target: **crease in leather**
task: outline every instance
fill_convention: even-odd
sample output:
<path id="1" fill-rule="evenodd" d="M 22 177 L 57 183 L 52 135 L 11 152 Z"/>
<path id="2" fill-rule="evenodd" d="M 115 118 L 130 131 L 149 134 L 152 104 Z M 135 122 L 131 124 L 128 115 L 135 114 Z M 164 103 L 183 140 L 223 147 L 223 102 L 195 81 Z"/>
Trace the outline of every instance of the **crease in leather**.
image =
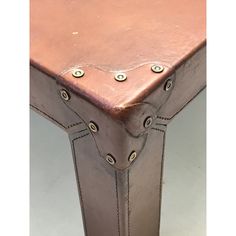
<path id="1" fill-rule="evenodd" d="M 156 109 L 155 116 L 152 118 L 157 119 L 158 117 L 159 119 L 158 112 L 166 103 L 170 97 L 171 96 L 171 92 L 172 92 L 174 88 L 170 91 L 170 92 L 165 101 L 161 104 L 159 108 L 158 108 L 153 104 L 145 101 L 141 103 L 138 103 L 127 106 L 129 107 L 133 107 L 137 105 L 141 105 L 146 104 L 151 106 Z M 127 132 L 128 133 L 133 137 L 134 137 L 138 138 L 142 136 L 149 131 L 148 130 L 148 129 L 144 131 L 139 133 L 139 134 L 135 136 L 132 134 L 133 133 L 129 131 L 123 122 L 122 123 L 122 124 Z M 160 124 L 162 124 L 161 122 Z"/>
<path id="2" fill-rule="evenodd" d="M 132 108 L 136 106 L 141 106 L 145 104 L 150 106 L 151 107 L 155 109 L 155 116 L 152 118 L 157 119 L 159 118 L 158 113 L 162 108 L 168 101 L 171 96 L 172 93 L 175 88 L 174 85 L 170 92 L 169 90 L 167 93 L 168 96 L 166 98 L 161 104 L 157 104 L 160 106 L 157 108 L 157 105 L 154 104 L 147 101 L 140 102 L 138 103 L 130 104 L 124 107 L 125 108 Z M 137 137 L 137 138 L 142 136 L 149 131 L 148 130 L 148 129 L 142 132 L 141 132 L 137 135 L 136 136 L 132 134 L 133 133 L 129 131 L 123 122 L 120 124 L 122 124 L 127 132 L 133 137 Z M 172 81 L 175 82 L 176 78 L 176 74 L 174 73 L 170 76 L 174 76 L 173 77 Z M 162 119 L 166 120 L 170 120 L 167 118 L 162 118 Z M 162 89 L 160 86 L 158 89 Z M 168 80 L 169 76 L 168 78 L 165 80 Z M 162 124 L 161 122 L 160 124 Z"/>

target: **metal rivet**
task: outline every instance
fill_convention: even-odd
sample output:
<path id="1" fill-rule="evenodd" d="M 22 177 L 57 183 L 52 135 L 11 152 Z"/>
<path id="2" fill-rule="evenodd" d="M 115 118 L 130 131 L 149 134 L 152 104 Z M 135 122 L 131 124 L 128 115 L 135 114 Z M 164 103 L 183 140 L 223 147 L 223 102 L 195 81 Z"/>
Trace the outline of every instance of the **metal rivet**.
<path id="1" fill-rule="evenodd" d="M 60 89 L 60 95 L 62 99 L 66 101 L 70 100 L 70 96 L 68 92 L 66 90 L 62 89 L 61 91 Z"/>
<path id="2" fill-rule="evenodd" d="M 129 162 L 132 162 L 136 159 L 137 155 L 136 151 L 132 151 L 129 157 Z"/>
<path id="3" fill-rule="evenodd" d="M 151 125 L 153 121 L 152 116 L 151 118 L 150 116 L 146 118 L 144 122 L 144 127 L 147 128 L 150 126 L 151 126 Z"/>
<path id="4" fill-rule="evenodd" d="M 79 78 L 83 77 L 85 73 L 84 72 L 82 69 L 76 69 L 74 70 L 73 70 L 72 74 L 75 78 Z"/>
<path id="5" fill-rule="evenodd" d="M 165 84 L 164 89 L 165 91 L 169 91 L 172 87 L 173 85 L 173 81 L 169 79 L 169 81 L 168 79 L 166 83 Z"/>
<path id="6" fill-rule="evenodd" d="M 110 154 L 107 154 L 106 156 L 106 160 L 110 165 L 114 165 L 116 162 L 115 158 Z"/>
<path id="7" fill-rule="evenodd" d="M 97 124 L 91 121 L 89 124 L 89 127 L 91 131 L 95 133 L 98 132 L 98 128 Z"/>
<path id="8" fill-rule="evenodd" d="M 118 82 L 122 82 L 126 80 L 127 79 L 127 75 L 124 73 L 117 73 L 115 76 L 115 80 L 120 81 Z"/>
<path id="9" fill-rule="evenodd" d="M 164 67 L 160 65 L 153 65 L 151 68 L 152 71 L 156 73 L 160 73 L 164 71 Z"/>

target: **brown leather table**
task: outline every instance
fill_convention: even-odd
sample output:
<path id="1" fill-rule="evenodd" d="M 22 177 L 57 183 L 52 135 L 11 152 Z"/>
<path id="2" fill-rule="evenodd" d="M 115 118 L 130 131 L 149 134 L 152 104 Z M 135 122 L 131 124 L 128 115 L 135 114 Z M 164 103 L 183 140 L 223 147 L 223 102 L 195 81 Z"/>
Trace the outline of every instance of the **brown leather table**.
<path id="1" fill-rule="evenodd" d="M 30 67 L 31 107 L 36 111 L 68 132 L 71 143 L 80 198 L 85 232 L 85 236 L 159 236 L 163 155 L 166 128 L 171 119 L 204 88 L 206 83 L 205 73 L 206 69 L 205 0 L 183 0 L 158 1 L 150 0 L 108 1 L 88 0 L 59 0 L 55 2 L 48 0 L 31 0 L 31 63 Z"/>

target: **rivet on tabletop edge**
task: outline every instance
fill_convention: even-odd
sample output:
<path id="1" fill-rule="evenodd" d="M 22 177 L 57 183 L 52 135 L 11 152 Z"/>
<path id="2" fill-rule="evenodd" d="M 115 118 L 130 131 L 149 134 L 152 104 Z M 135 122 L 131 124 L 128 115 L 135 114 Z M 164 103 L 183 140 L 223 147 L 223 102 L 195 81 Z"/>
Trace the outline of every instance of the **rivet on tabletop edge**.
<path id="1" fill-rule="evenodd" d="M 60 91 L 60 95 L 62 99 L 66 101 L 70 100 L 70 96 L 68 92 L 66 90 L 62 89 Z"/>
<path id="2" fill-rule="evenodd" d="M 160 73 L 164 71 L 164 67 L 160 65 L 153 65 L 151 68 L 152 71 L 156 73 Z"/>
<path id="3" fill-rule="evenodd" d="M 153 121 L 152 117 L 150 116 L 146 118 L 144 122 L 144 127 L 146 128 L 150 127 Z"/>
<path id="4" fill-rule="evenodd" d="M 84 76 L 85 72 L 81 69 L 75 69 L 72 71 L 72 75 L 76 78 L 80 78 Z"/>
<path id="5" fill-rule="evenodd" d="M 122 82 L 126 80 L 127 79 L 127 75 L 124 73 L 120 73 L 122 72 L 118 73 L 115 75 L 115 80 L 119 82 Z"/>
<path id="6" fill-rule="evenodd" d="M 136 151 L 132 151 L 128 159 L 130 163 L 131 162 L 132 162 L 136 159 L 137 155 Z"/>
<path id="7" fill-rule="evenodd" d="M 115 158 L 110 154 L 107 154 L 106 156 L 106 160 L 110 165 L 114 165 L 116 162 Z"/>
<path id="8" fill-rule="evenodd" d="M 89 125 L 88 125 L 91 131 L 95 133 L 98 132 L 98 128 L 97 124 L 92 121 L 90 121 Z"/>

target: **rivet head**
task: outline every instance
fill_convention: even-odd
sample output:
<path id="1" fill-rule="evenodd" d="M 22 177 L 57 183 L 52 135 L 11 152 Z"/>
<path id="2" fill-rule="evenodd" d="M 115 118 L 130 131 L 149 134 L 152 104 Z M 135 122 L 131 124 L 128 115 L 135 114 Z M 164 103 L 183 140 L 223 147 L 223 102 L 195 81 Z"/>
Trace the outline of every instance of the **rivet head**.
<path id="1" fill-rule="evenodd" d="M 160 65 L 153 65 L 151 68 L 152 71 L 156 73 L 160 73 L 164 71 L 164 67 Z"/>
<path id="2" fill-rule="evenodd" d="M 130 155 L 128 160 L 130 161 L 128 162 L 132 162 L 136 159 L 137 155 L 136 151 L 132 151 Z"/>
<path id="3" fill-rule="evenodd" d="M 62 89 L 61 91 L 60 89 L 60 95 L 62 99 L 66 101 L 70 100 L 70 96 L 68 92 L 66 90 Z"/>
<path id="4" fill-rule="evenodd" d="M 165 91 L 169 91 L 172 87 L 173 85 L 173 81 L 169 79 L 169 80 L 166 81 L 164 88 Z"/>
<path id="5" fill-rule="evenodd" d="M 146 128 L 150 127 L 153 121 L 153 118 L 149 116 L 149 117 L 146 118 L 144 122 L 144 127 Z"/>
<path id="6" fill-rule="evenodd" d="M 84 72 L 82 69 L 76 69 L 74 70 L 73 70 L 72 74 L 75 78 L 79 78 L 83 77 L 85 73 Z"/>
<path id="7" fill-rule="evenodd" d="M 116 162 L 115 158 L 110 154 L 107 154 L 106 156 L 106 160 L 110 165 L 114 165 Z"/>
<path id="8" fill-rule="evenodd" d="M 98 132 L 98 128 L 97 124 L 92 121 L 90 121 L 89 126 L 90 130 L 95 133 Z"/>
<path id="9" fill-rule="evenodd" d="M 127 79 L 127 75 L 124 73 L 117 73 L 115 76 L 115 80 L 121 82 L 125 81 Z"/>

